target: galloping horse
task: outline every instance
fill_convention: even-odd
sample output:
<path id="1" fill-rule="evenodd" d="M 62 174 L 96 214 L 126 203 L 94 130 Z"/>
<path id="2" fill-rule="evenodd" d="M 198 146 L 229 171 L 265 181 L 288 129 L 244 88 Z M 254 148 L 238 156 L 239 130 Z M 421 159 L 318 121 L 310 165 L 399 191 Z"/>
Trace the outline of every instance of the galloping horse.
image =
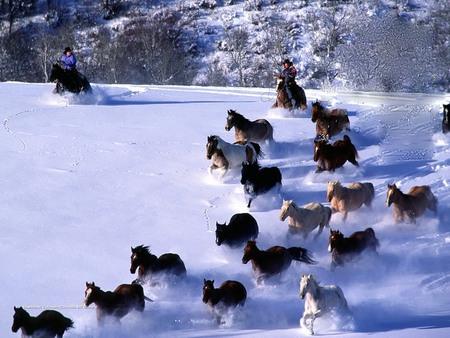
<path id="1" fill-rule="evenodd" d="M 358 182 L 351 183 L 348 187 L 343 187 L 338 180 L 334 182 L 328 182 L 327 190 L 326 201 L 331 203 L 332 213 L 341 212 L 343 221 L 345 222 L 349 212 L 359 209 L 363 204 L 369 208 L 370 208 L 375 195 L 373 184 L 369 182 L 364 183 Z"/>
<path id="2" fill-rule="evenodd" d="M 265 119 L 259 119 L 252 122 L 234 110 L 228 110 L 227 123 L 226 121 L 225 130 L 230 131 L 234 126 L 235 130 L 235 138 L 236 142 L 242 143 L 251 142 L 273 141 L 273 128 L 271 124 Z"/>
<path id="3" fill-rule="evenodd" d="M 333 143 L 333 145 L 328 144 L 328 141 L 324 140 L 314 140 L 314 161 L 318 163 L 315 173 L 319 173 L 326 170 L 334 172 L 336 168 L 342 167 L 345 163 L 347 161 L 358 167 L 359 165 L 356 159 L 358 157 L 358 153 L 355 147 L 351 142 L 350 138 L 346 135 L 344 135 L 343 140 L 338 140 Z"/>
<path id="4" fill-rule="evenodd" d="M 319 230 L 315 237 L 319 236 L 323 231 L 323 227 L 329 227 L 329 223 L 331 218 L 332 213 L 331 208 L 322 205 L 322 204 L 314 202 L 308 204 L 303 208 L 298 207 L 292 200 L 284 200 L 281 209 L 280 220 L 283 221 L 288 217 L 289 232 L 295 234 L 299 233 L 302 234 L 305 240 L 310 232 L 311 232 L 320 225 Z"/>
<path id="5" fill-rule="evenodd" d="M 311 120 L 316 123 L 316 130 L 317 138 L 323 139 L 328 141 L 332 137 L 338 134 L 345 129 L 350 131 L 350 123 L 346 109 L 336 109 L 330 110 L 323 107 L 319 101 L 317 101 L 312 104 L 312 116 Z"/>
<path id="6" fill-rule="evenodd" d="M 244 249 L 244 254 L 242 258 L 242 263 L 247 264 L 251 259 L 253 273 L 256 277 L 257 284 L 261 283 L 263 279 L 268 278 L 274 275 L 279 274 L 288 269 L 293 259 L 307 264 L 316 264 L 316 262 L 311 259 L 308 250 L 300 247 L 293 247 L 287 248 L 280 246 L 273 246 L 264 251 L 260 250 L 256 245 L 256 241 L 248 241 L 246 246 Z"/>
<path id="7" fill-rule="evenodd" d="M 288 94 L 286 91 L 284 83 L 284 78 L 279 76 L 274 76 L 277 80 L 276 88 L 277 94 L 276 101 L 271 107 L 271 109 L 276 108 L 283 108 L 291 110 L 298 109 L 306 110 L 307 106 L 307 101 L 305 93 L 303 89 L 295 83 L 292 86 L 291 90 L 293 98 L 295 101 L 295 107 L 289 98 Z"/>
<path id="8" fill-rule="evenodd" d="M 450 116 L 449 117 L 450 111 L 450 104 L 443 104 L 443 115 L 442 128 L 442 132 L 444 133 L 448 133 L 450 130 L 449 120 Z"/>
<path id="9" fill-rule="evenodd" d="M 49 338 L 53 338 L 55 337 L 62 338 L 66 330 L 73 327 L 73 320 L 63 316 L 60 312 L 53 310 L 43 310 L 38 316 L 34 317 L 21 307 L 18 308 L 14 307 L 13 323 L 11 329 L 15 334 L 20 328 L 22 331 L 22 336 Z"/>
<path id="10" fill-rule="evenodd" d="M 427 209 L 437 214 L 437 210 L 438 200 L 431 191 L 430 187 L 426 185 L 412 187 L 405 195 L 395 184 L 393 185 L 387 184 L 387 189 L 386 205 L 388 208 L 392 204 L 394 204 L 394 218 L 396 223 L 404 222 L 405 220 L 412 223 L 416 223 L 416 218 L 420 217 L 425 211 Z"/>
<path id="11" fill-rule="evenodd" d="M 334 271 L 337 266 L 342 266 L 347 262 L 351 261 L 358 257 L 365 250 L 376 252 L 380 244 L 373 229 L 369 227 L 363 231 L 359 231 L 355 232 L 347 238 L 338 230 L 330 230 L 330 233 L 328 247 L 328 252 L 332 253 L 332 257 L 331 270 Z"/>
<path id="12" fill-rule="evenodd" d="M 182 278 L 186 277 L 186 269 L 184 263 L 181 259 L 178 254 L 172 253 L 166 253 L 158 257 L 150 252 L 149 247 L 141 245 L 131 249 L 132 254 L 131 257 L 131 264 L 130 271 L 133 275 L 138 268 L 138 278 L 133 283 L 143 284 L 148 281 L 152 284 L 152 277 L 156 277 L 161 275 L 174 276 Z"/>
<path id="13" fill-rule="evenodd" d="M 335 285 L 327 285 L 322 288 L 312 274 L 307 275 L 301 274 L 300 291 L 299 297 L 303 300 L 306 296 L 304 313 L 300 321 L 300 325 L 305 328 L 308 329 L 310 334 L 314 334 L 313 325 L 316 318 L 329 314 L 333 312 L 340 315 L 345 315 L 350 313 L 346 299 L 341 288 Z M 310 325 L 307 324 L 307 319 L 310 318 Z"/>
<path id="14" fill-rule="evenodd" d="M 247 291 L 243 284 L 234 280 L 228 280 L 222 283 L 219 288 L 214 288 L 214 280 L 208 280 L 204 279 L 203 293 L 203 297 L 202 299 L 203 303 L 207 304 L 209 308 L 219 321 L 223 323 L 222 316 L 227 313 L 230 308 L 235 308 L 239 305 L 244 306 L 247 296 Z"/>
<path id="15" fill-rule="evenodd" d="M 282 184 L 282 175 L 278 167 L 267 167 L 261 168 L 257 162 L 252 163 L 244 162 L 242 166 L 241 173 L 241 184 L 244 185 L 244 192 L 247 197 L 248 195 L 248 202 L 247 207 L 250 208 L 252 200 L 256 198 L 259 195 L 264 194 L 276 187 L 279 190 Z"/>
<path id="16" fill-rule="evenodd" d="M 248 213 L 239 213 L 235 214 L 231 217 L 228 226 L 226 223 L 222 224 L 216 222 L 216 244 L 219 246 L 223 244 L 233 247 L 239 246 L 245 244 L 249 240 L 255 240 L 259 233 L 259 229 L 258 224 L 256 220 L 253 216 Z"/>
<path id="17" fill-rule="evenodd" d="M 78 94 L 81 92 L 88 93 L 92 93 L 92 87 L 87 79 L 82 73 L 78 72 L 71 73 L 70 71 L 66 71 L 57 64 L 53 64 L 51 73 L 49 79 L 52 82 L 58 79 L 57 88 L 56 86 L 57 93 L 61 94 L 66 91 Z M 77 75 L 78 79 L 73 78 Z"/>
<path id="18" fill-rule="evenodd" d="M 99 326 L 103 324 L 107 316 L 111 316 L 118 321 L 132 310 L 134 309 L 142 313 L 145 308 L 145 301 L 153 301 L 145 296 L 141 285 L 137 284 L 120 284 L 113 292 L 109 291 L 106 292 L 100 289 L 94 282 L 90 283 L 86 282 L 86 288 L 85 293 L 84 306 L 87 307 L 94 302 L 97 307 L 96 313 Z"/>
<path id="19" fill-rule="evenodd" d="M 219 168 L 221 172 L 219 176 L 220 181 L 230 168 L 236 168 L 241 167 L 243 162 L 247 162 L 252 163 L 256 162 L 259 157 L 263 155 L 260 147 L 257 143 L 249 142 L 243 145 L 239 144 L 232 144 L 225 141 L 216 135 L 207 136 L 206 153 L 206 159 L 212 159 L 212 163 L 208 170 L 211 175 L 212 171 Z"/>

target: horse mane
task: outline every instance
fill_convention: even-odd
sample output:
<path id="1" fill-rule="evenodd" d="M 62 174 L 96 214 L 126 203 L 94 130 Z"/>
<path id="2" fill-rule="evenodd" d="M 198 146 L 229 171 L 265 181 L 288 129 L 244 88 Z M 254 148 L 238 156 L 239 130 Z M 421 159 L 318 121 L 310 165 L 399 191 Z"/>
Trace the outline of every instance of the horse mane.
<path id="1" fill-rule="evenodd" d="M 137 251 L 142 254 L 146 256 L 153 256 L 155 255 L 151 253 L 150 248 L 149 246 L 139 245 L 133 249 L 133 251 Z"/>
<path id="2" fill-rule="evenodd" d="M 232 115 L 236 120 L 235 123 L 236 126 L 240 129 L 246 124 L 250 123 L 251 121 L 243 116 L 242 114 L 237 113 L 237 111 L 233 110 L 229 109 L 231 110 L 228 110 L 228 114 Z"/>
<path id="3" fill-rule="evenodd" d="M 307 274 L 308 279 L 313 283 L 315 288 L 317 288 L 321 285 L 319 285 L 320 283 L 321 282 L 317 280 L 313 274 L 309 274 L 308 276 Z"/>

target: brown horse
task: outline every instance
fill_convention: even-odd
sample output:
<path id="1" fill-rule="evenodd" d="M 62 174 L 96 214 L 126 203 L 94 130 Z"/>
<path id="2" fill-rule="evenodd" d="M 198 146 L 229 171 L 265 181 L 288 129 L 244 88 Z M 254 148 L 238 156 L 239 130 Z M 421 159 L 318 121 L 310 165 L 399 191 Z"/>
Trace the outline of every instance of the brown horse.
<path id="1" fill-rule="evenodd" d="M 22 331 L 22 336 L 49 338 L 53 338 L 55 337 L 62 338 L 66 330 L 73 327 L 73 320 L 63 316 L 60 312 L 52 310 L 43 310 L 38 316 L 34 317 L 21 307 L 18 308 L 14 307 L 15 312 L 13 317 L 12 332 L 16 333 L 20 328 Z"/>
<path id="2" fill-rule="evenodd" d="M 315 173 L 319 173 L 326 170 L 334 172 L 336 168 L 342 167 L 347 161 L 358 167 L 359 165 L 356 158 L 359 158 L 358 153 L 355 147 L 351 142 L 350 138 L 346 135 L 344 135 L 343 140 L 338 140 L 333 143 L 333 145 L 328 144 L 328 141 L 324 140 L 314 140 L 314 161 L 318 163 Z"/>
<path id="3" fill-rule="evenodd" d="M 305 93 L 303 89 L 294 82 L 291 86 L 291 91 L 293 98 L 295 101 L 295 107 L 289 98 L 288 94 L 286 91 L 284 83 L 284 78 L 279 76 L 274 76 L 277 80 L 276 89 L 277 93 L 276 102 L 270 108 L 283 108 L 291 110 L 298 109 L 307 110 L 307 101 Z"/>
<path id="4" fill-rule="evenodd" d="M 355 232 L 347 238 L 338 230 L 330 230 L 330 234 L 328 246 L 328 252 L 332 253 L 331 271 L 333 271 L 338 266 L 344 266 L 344 264 L 353 260 L 360 256 L 361 253 L 365 250 L 376 252 L 380 244 L 373 229 L 369 227 L 363 231 L 359 231 Z"/>
<path id="5" fill-rule="evenodd" d="M 96 312 L 98 324 L 102 325 L 107 317 L 109 316 L 113 317 L 116 321 L 118 321 L 132 310 L 134 309 L 142 313 L 145 308 L 145 300 L 152 301 L 152 300 L 145 296 L 141 285 L 137 284 L 120 284 L 113 292 L 109 291 L 106 292 L 97 287 L 94 282 L 90 283 L 86 282 L 86 288 L 85 293 L 84 306 L 87 307 L 94 302 L 97 307 Z"/>
<path id="6" fill-rule="evenodd" d="M 235 138 L 236 142 L 244 143 L 253 141 L 254 142 L 273 141 L 273 128 L 271 124 L 265 119 L 259 119 L 254 121 L 250 121 L 242 115 L 238 113 L 234 110 L 228 110 L 228 114 L 226 123 L 225 128 L 226 131 L 230 131 L 234 126 L 235 130 Z"/>
<path id="7" fill-rule="evenodd" d="M 412 223 L 416 223 L 416 218 L 420 217 L 425 211 L 427 209 L 437 214 L 437 209 L 438 201 L 434 194 L 431 191 L 430 187 L 425 185 L 421 186 L 415 186 L 410 189 L 406 195 L 394 184 L 394 185 L 387 184 L 387 189 L 386 205 L 388 208 L 392 204 L 394 204 L 394 209 L 393 211 L 395 222 L 400 223 L 406 221 Z"/>
<path id="8" fill-rule="evenodd" d="M 312 104 L 312 122 L 316 123 L 316 138 L 321 139 L 328 140 L 332 137 L 338 134 L 343 130 L 350 130 L 350 123 L 346 109 L 336 109 L 330 110 L 323 107 L 319 101 L 317 101 Z"/>
<path id="9" fill-rule="evenodd" d="M 256 245 L 256 241 L 248 241 L 246 246 L 244 249 L 244 254 L 242 258 L 242 263 L 247 264 L 251 259 L 253 272 L 256 277 L 257 284 L 260 284 L 264 279 L 269 278 L 274 275 L 279 274 L 288 269 L 293 259 L 307 264 L 315 264 L 317 263 L 310 258 L 309 250 L 299 247 L 293 247 L 287 248 L 280 246 L 273 246 L 264 251 L 260 250 Z"/>
<path id="10" fill-rule="evenodd" d="M 351 183 L 348 187 L 343 187 L 338 180 L 334 182 L 328 182 L 327 190 L 326 201 L 331 203 L 332 213 L 341 212 L 343 221 L 345 222 L 349 212 L 359 209 L 363 204 L 369 208 L 370 208 L 375 195 L 373 184 L 369 182 L 364 183 L 358 182 Z"/>
<path id="11" fill-rule="evenodd" d="M 261 148 L 256 142 L 250 142 L 243 144 L 232 144 L 225 141 L 216 135 L 207 136 L 206 151 L 206 159 L 213 159 L 208 171 L 211 175 L 213 170 L 220 168 L 221 172 L 219 175 L 219 180 L 220 182 L 229 169 L 241 167 L 243 162 L 255 163 L 257 159 L 263 155 Z"/>
<path id="12" fill-rule="evenodd" d="M 133 283 L 143 284 L 149 281 L 152 286 L 154 283 L 153 278 L 163 275 L 170 276 L 176 276 L 182 278 L 186 278 L 186 270 L 184 262 L 181 259 L 178 254 L 172 253 L 166 253 L 158 257 L 150 252 L 149 247 L 141 245 L 131 249 L 132 254 L 131 257 L 131 264 L 130 271 L 133 275 L 138 268 L 138 278 Z"/>
<path id="13" fill-rule="evenodd" d="M 329 227 L 329 223 L 331 218 L 332 212 L 331 208 L 322 205 L 322 204 L 314 202 L 307 204 L 304 208 L 299 207 L 291 200 L 283 200 L 281 211 L 279 218 L 283 221 L 288 218 L 289 233 L 296 234 L 301 233 L 304 239 L 306 239 L 309 233 L 319 226 L 319 230 L 315 237 L 316 238 L 322 233 L 324 227 Z"/>
<path id="14" fill-rule="evenodd" d="M 448 133 L 450 130 L 449 120 L 450 116 L 449 117 L 450 111 L 450 104 L 443 104 L 443 115 L 442 128 L 442 132 L 444 133 Z"/>
<path id="15" fill-rule="evenodd" d="M 203 303 L 207 304 L 212 313 L 217 317 L 218 321 L 224 322 L 221 317 L 228 312 L 229 309 L 235 308 L 239 305 L 244 306 L 247 296 L 247 291 L 243 284 L 234 280 L 228 280 L 222 283 L 219 288 L 214 288 L 214 280 L 208 280 L 204 279 L 203 293 L 203 297 L 202 299 Z"/>

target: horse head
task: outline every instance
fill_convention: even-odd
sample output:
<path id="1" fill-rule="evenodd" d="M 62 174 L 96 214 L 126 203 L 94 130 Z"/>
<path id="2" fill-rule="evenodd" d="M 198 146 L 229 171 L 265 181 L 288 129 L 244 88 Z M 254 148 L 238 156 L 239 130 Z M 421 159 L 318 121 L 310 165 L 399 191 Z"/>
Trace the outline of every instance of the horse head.
<path id="1" fill-rule="evenodd" d="M 203 297 L 202 300 L 205 304 L 208 303 L 208 302 L 212 295 L 215 289 L 214 286 L 214 280 L 208 280 L 204 279 L 203 293 Z"/>
<path id="2" fill-rule="evenodd" d="M 330 233 L 328 247 L 328 252 L 332 252 L 336 246 L 337 242 L 340 242 L 344 237 L 344 235 L 338 230 L 334 230 L 330 229 Z"/>
<path id="3" fill-rule="evenodd" d="M 225 239 L 224 232 L 226 227 L 227 227 L 226 223 L 222 224 L 216 222 L 216 243 L 219 247 L 222 244 Z"/>
<path id="4" fill-rule="evenodd" d="M 329 142 L 325 140 L 314 140 L 314 154 L 313 159 L 316 163 L 322 154 L 322 150 L 324 146 Z"/>
<path id="5" fill-rule="evenodd" d="M 235 110 L 228 110 L 227 112 L 228 114 L 226 122 L 225 129 L 226 131 L 230 131 L 233 127 L 235 123 L 234 119 L 236 112 Z"/>
<path id="6" fill-rule="evenodd" d="M 247 181 L 253 182 L 260 168 L 257 162 L 252 163 L 248 161 L 244 161 L 242 164 L 241 175 L 241 184 L 243 184 L 247 183 Z"/>
<path id="7" fill-rule="evenodd" d="M 53 82 L 58 79 L 60 75 L 63 70 L 57 63 L 53 63 L 55 64 L 52 64 L 51 73 L 49 79 L 50 82 Z"/>
<path id="8" fill-rule="evenodd" d="M 90 283 L 86 282 L 86 284 L 85 297 L 83 303 L 84 307 L 87 307 L 93 303 L 97 300 L 98 290 L 99 292 L 100 288 L 96 286 L 94 282 Z"/>
<path id="9" fill-rule="evenodd" d="M 217 143 L 218 145 L 217 137 L 214 135 L 212 135 L 207 137 L 206 150 L 206 156 L 209 161 L 217 150 Z"/>
<path id="10" fill-rule="evenodd" d="M 339 181 L 332 182 L 328 181 L 327 184 L 328 184 L 327 189 L 326 201 L 328 202 L 332 202 L 331 201 L 334 196 L 336 192 L 337 188 L 341 186 Z"/>
<path id="11" fill-rule="evenodd" d="M 299 277 L 301 277 L 300 286 L 300 291 L 299 296 L 302 300 L 305 297 L 307 292 L 310 292 L 311 286 L 313 286 L 317 283 L 311 283 L 316 281 L 315 280 L 312 274 L 308 274 L 308 275 L 303 274 Z"/>
<path id="12" fill-rule="evenodd" d="M 315 123 L 318 118 L 320 118 L 319 114 L 320 114 L 323 108 L 320 101 L 316 100 L 316 102 L 312 103 L 311 115 L 312 113 L 311 121 Z"/>
<path id="13" fill-rule="evenodd" d="M 386 201 L 385 203 L 387 207 L 390 207 L 391 204 L 395 202 L 396 198 L 396 196 L 399 190 L 395 184 L 392 185 L 388 184 L 387 187 L 388 189 L 386 193 Z"/>
<path id="14" fill-rule="evenodd" d="M 131 262 L 130 271 L 133 275 L 135 273 L 137 268 L 143 263 L 142 259 L 144 255 L 146 255 L 150 254 L 149 247 L 147 246 L 142 245 L 135 247 L 136 248 L 131 247 L 131 251 L 132 253 L 130 258 Z"/>
<path id="15" fill-rule="evenodd" d="M 258 250 L 257 246 L 256 245 L 256 241 L 248 241 L 247 244 L 244 249 L 244 254 L 242 258 L 242 262 L 243 264 L 247 264 L 253 257 L 253 253 Z"/>
<path id="16" fill-rule="evenodd" d="M 15 312 L 13 316 L 13 323 L 11 328 L 14 333 L 16 333 L 27 321 L 30 317 L 29 313 L 21 307 L 18 308 L 14 307 Z"/>
<path id="17" fill-rule="evenodd" d="M 290 209 L 293 203 L 293 200 L 284 200 L 283 198 L 283 203 L 281 208 L 281 212 L 279 218 L 282 222 L 283 221 L 290 215 Z"/>

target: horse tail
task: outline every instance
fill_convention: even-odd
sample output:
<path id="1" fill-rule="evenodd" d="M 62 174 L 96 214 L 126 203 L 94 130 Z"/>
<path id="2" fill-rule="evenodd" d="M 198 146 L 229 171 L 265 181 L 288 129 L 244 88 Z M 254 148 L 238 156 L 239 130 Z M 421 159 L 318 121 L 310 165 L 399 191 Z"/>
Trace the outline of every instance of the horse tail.
<path id="1" fill-rule="evenodd" d="M 351 149 L 351 152 L 354 154 L 355 158 L 359 158 L 359 155 L 356 148 L 351 141 L 348 135 L 344 135 L 343 138 L 344 142 L 346 142 Z"/>
<path id="2" fill-rule="evenodd" d="M 144 299 L 145 301 L 154 302 L 153 300 L 148 297 L 144 295 Z"/>
<path id="3" fill-rule="evenodd" d="M 290 254 L 291 255 L 293 260 L 299 261 L 308 264 L 313 265 L 318 263 L 312 259 L 308 250 L 300 247 L 291 247 L 287 249 Z"/>
<path id="4" fill-rule="evenodd" d="M 371 238 L 373 241 L 374 247 L 378 249 L 381 245 L 378 239 L 377 239 L 374 231 L 373 228 L 369 227 L 370 228 L 365 229 L 365 233 L 366 232 L 370 233 Z"/>
<path id="5" fill-rule="evenodd" d="M 257 157 L 258 158 L 262 158 L 264 155 L 264 153 L 261 148 L 259 144 L 255 142 L 249 142 L 253 147 L 256 153 Z"/>
<path id="6" fill-rule="evenodd" d="M 427 209 L 428 207 L 428 209 L 436 214 L 437 214 L 437 210 L 438 200 L 432 192 L 430 188 L 428 186 L 425 193 L 428 201 Z"/>

